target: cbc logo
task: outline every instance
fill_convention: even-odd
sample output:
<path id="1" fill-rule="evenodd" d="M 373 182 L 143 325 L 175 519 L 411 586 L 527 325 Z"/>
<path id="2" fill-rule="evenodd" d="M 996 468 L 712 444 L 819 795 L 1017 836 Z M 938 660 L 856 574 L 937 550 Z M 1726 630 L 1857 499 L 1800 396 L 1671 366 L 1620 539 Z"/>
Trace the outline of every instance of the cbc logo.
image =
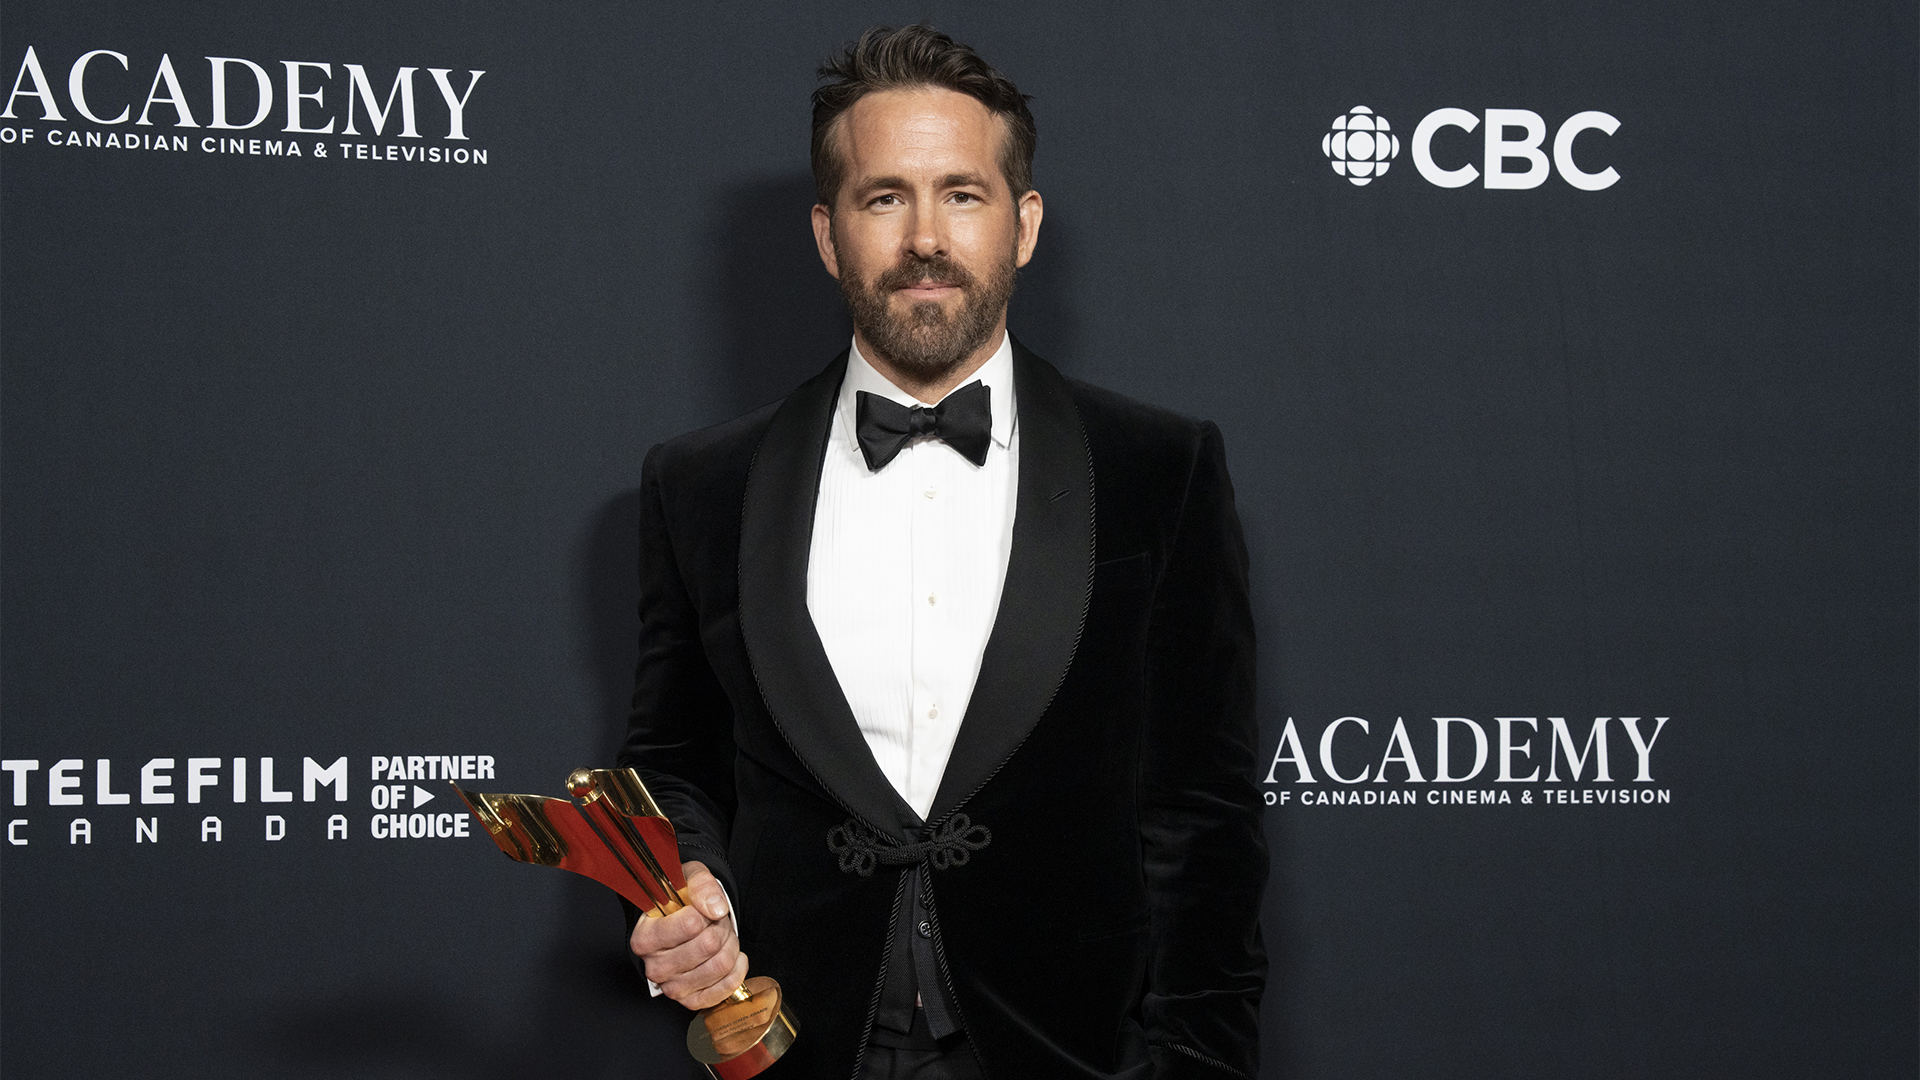
<path id="1" fill-rule="evenodd" d="M 1355 106 L 1349 114 L 1334 118 L 1330 132 L 1322 139 L 1322 149 L 1336 173 L 1347 177 L 1355 186 L 1366 186 L 1376 176 L 1384 176 L 1400 148 L 1398 137 L 1392 134 L 1388 121 L 1365 106 Z"/>
<path id="2" fill-rule="evenodd" d="M 1440 108 L 1426 115 L 1414 129 L 1409 149 L 1416 169 L 1426 181 L 1442 188 L 1459 188 L 1480 180 L 1483 188 L 1518 190 L 1540 187 L 1554 170 L 1571 186 L 1581 191 L 1599 191 L 1617 184 L 1621 175 L 1611 166 L 1592 171 L 1575 160 L 1575 139 L 1587 130 L 1611 137 L 1621 123 L 1605 111 L 1582 111 L 1563 121 L 1553 135 L 1551 164 L 1545 149 L 1547 123 L 1538 113 L 1523 109 L 1487 109 L 1481 116 L 1460 108 Z M 1334 120 L 1321 146 L 1334 171 L 1359 187 L 1386 173 L 1401 146 L 1386 118 L 1363 106 L 1358 106 Z M 1468 134 L 1483 126 L 1482 154 L 1478 168 L 1468 159 L 1458 164 L 1437 162 L 1433 150 L 1434 137 L 1444 128 L 1457 128 Z M 1583 153 L 1592 154 L 1594 147 L 1584 146 Z"/>

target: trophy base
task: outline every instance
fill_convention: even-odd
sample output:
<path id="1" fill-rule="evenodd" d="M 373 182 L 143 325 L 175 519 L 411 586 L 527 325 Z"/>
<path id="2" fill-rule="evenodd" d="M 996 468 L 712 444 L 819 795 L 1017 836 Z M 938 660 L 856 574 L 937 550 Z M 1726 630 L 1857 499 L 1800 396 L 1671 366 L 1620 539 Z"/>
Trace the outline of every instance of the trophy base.
<path id="1" fill-rule="evenodd" d="M 758 976 L 747 979 L 742 987 L 744 994 L 701 1012 L 689 1028 L 687 1039 L 688 1050 L 718 1080 L 744 1080 L 756 1076 L 780 1058 L 799 1034 L 797 1021 L 785 1004 L 780 987 L 773 978 Z"/>

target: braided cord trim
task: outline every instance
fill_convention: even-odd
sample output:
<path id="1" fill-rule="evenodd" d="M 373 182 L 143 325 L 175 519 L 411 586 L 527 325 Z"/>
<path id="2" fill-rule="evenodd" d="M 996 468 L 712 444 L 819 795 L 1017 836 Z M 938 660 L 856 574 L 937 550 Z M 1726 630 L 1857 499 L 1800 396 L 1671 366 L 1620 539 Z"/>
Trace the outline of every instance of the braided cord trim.
<path id="1" fill-rule="evenodd" d="M 973 825 L 965 814 L 956 813 L 922 841 L 901 845 L 854 818 L 829 830 L 826 836 L 828 849 L 837 857 L 841 871 L 868 878 L 878 866 L 906 866 L 924 862 L 939 870 L 967 864 L 973 852 L 990 845 L 992 833 L 985 825 Z"/>

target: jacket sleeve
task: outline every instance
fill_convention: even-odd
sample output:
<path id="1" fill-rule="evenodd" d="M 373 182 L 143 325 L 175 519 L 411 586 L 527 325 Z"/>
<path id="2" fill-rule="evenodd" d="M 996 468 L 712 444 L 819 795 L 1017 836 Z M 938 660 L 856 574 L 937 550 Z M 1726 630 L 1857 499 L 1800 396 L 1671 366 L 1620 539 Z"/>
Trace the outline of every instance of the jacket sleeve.
<path id="1" fill-rule="evenodd" d="M 735 897 L 738 893 L 726 856 L 735 803 L 733 721 L 732 708 L 709 662 L 701 639 L 699 614 L 682 571 L 682 553 L 676 546 L 669 510 L 673 492 L 664 448 L 655 446 L 643 465 L 639 530 L 639 650 L 628 730 L 618 763 L 636 768 L 677 832 L 682 859 L 703 861 Z"/>
<path id="2" fill-rule="evenodd" d="M 1218 429 L 1209 422 L 1203 426 L 1187 482 L 1179 523 L 1153 604 L 1147 658 L 1148 719 L 1142 769 L 1142 840 L 1151 914 L 1150 965 L 1143 1014 L 1155 1078 L 1252 1076 L 1258 1073 L 1257 1025 L 1267 966 L 1258 918 L 1269 867 L 1256 782 L 1255 638 L 1248 591 L 1248 562 Z"/>

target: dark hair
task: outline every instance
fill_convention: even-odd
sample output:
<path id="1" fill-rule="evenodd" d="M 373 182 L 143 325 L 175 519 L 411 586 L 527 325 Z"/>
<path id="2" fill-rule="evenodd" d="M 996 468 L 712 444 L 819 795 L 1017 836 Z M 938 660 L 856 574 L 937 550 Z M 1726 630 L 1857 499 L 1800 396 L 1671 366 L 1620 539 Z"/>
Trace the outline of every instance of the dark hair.
<path id="1" fill-rule="evenodd" d="M 847 168 L 831 142 L 836 121 L 863 96 L 876 91 L 930 87 L 946 88 L 975 98 L 1006 125 L 1000 158 L 1001 170 L 1016 200 L 1031 189 L 1032 162 L 1037 142 L 1037 129 L 1027 105 L 1028 98 L 1008 79 L 988 64 L 971 48 L 922 23 L 899 28 L 881 27 L 870 29 L 838 55 L 829 59 L 817 70 L 820 77 L 829 81 L 812 94 L 811 157 L 818 201 L 832 209 Z"/>

